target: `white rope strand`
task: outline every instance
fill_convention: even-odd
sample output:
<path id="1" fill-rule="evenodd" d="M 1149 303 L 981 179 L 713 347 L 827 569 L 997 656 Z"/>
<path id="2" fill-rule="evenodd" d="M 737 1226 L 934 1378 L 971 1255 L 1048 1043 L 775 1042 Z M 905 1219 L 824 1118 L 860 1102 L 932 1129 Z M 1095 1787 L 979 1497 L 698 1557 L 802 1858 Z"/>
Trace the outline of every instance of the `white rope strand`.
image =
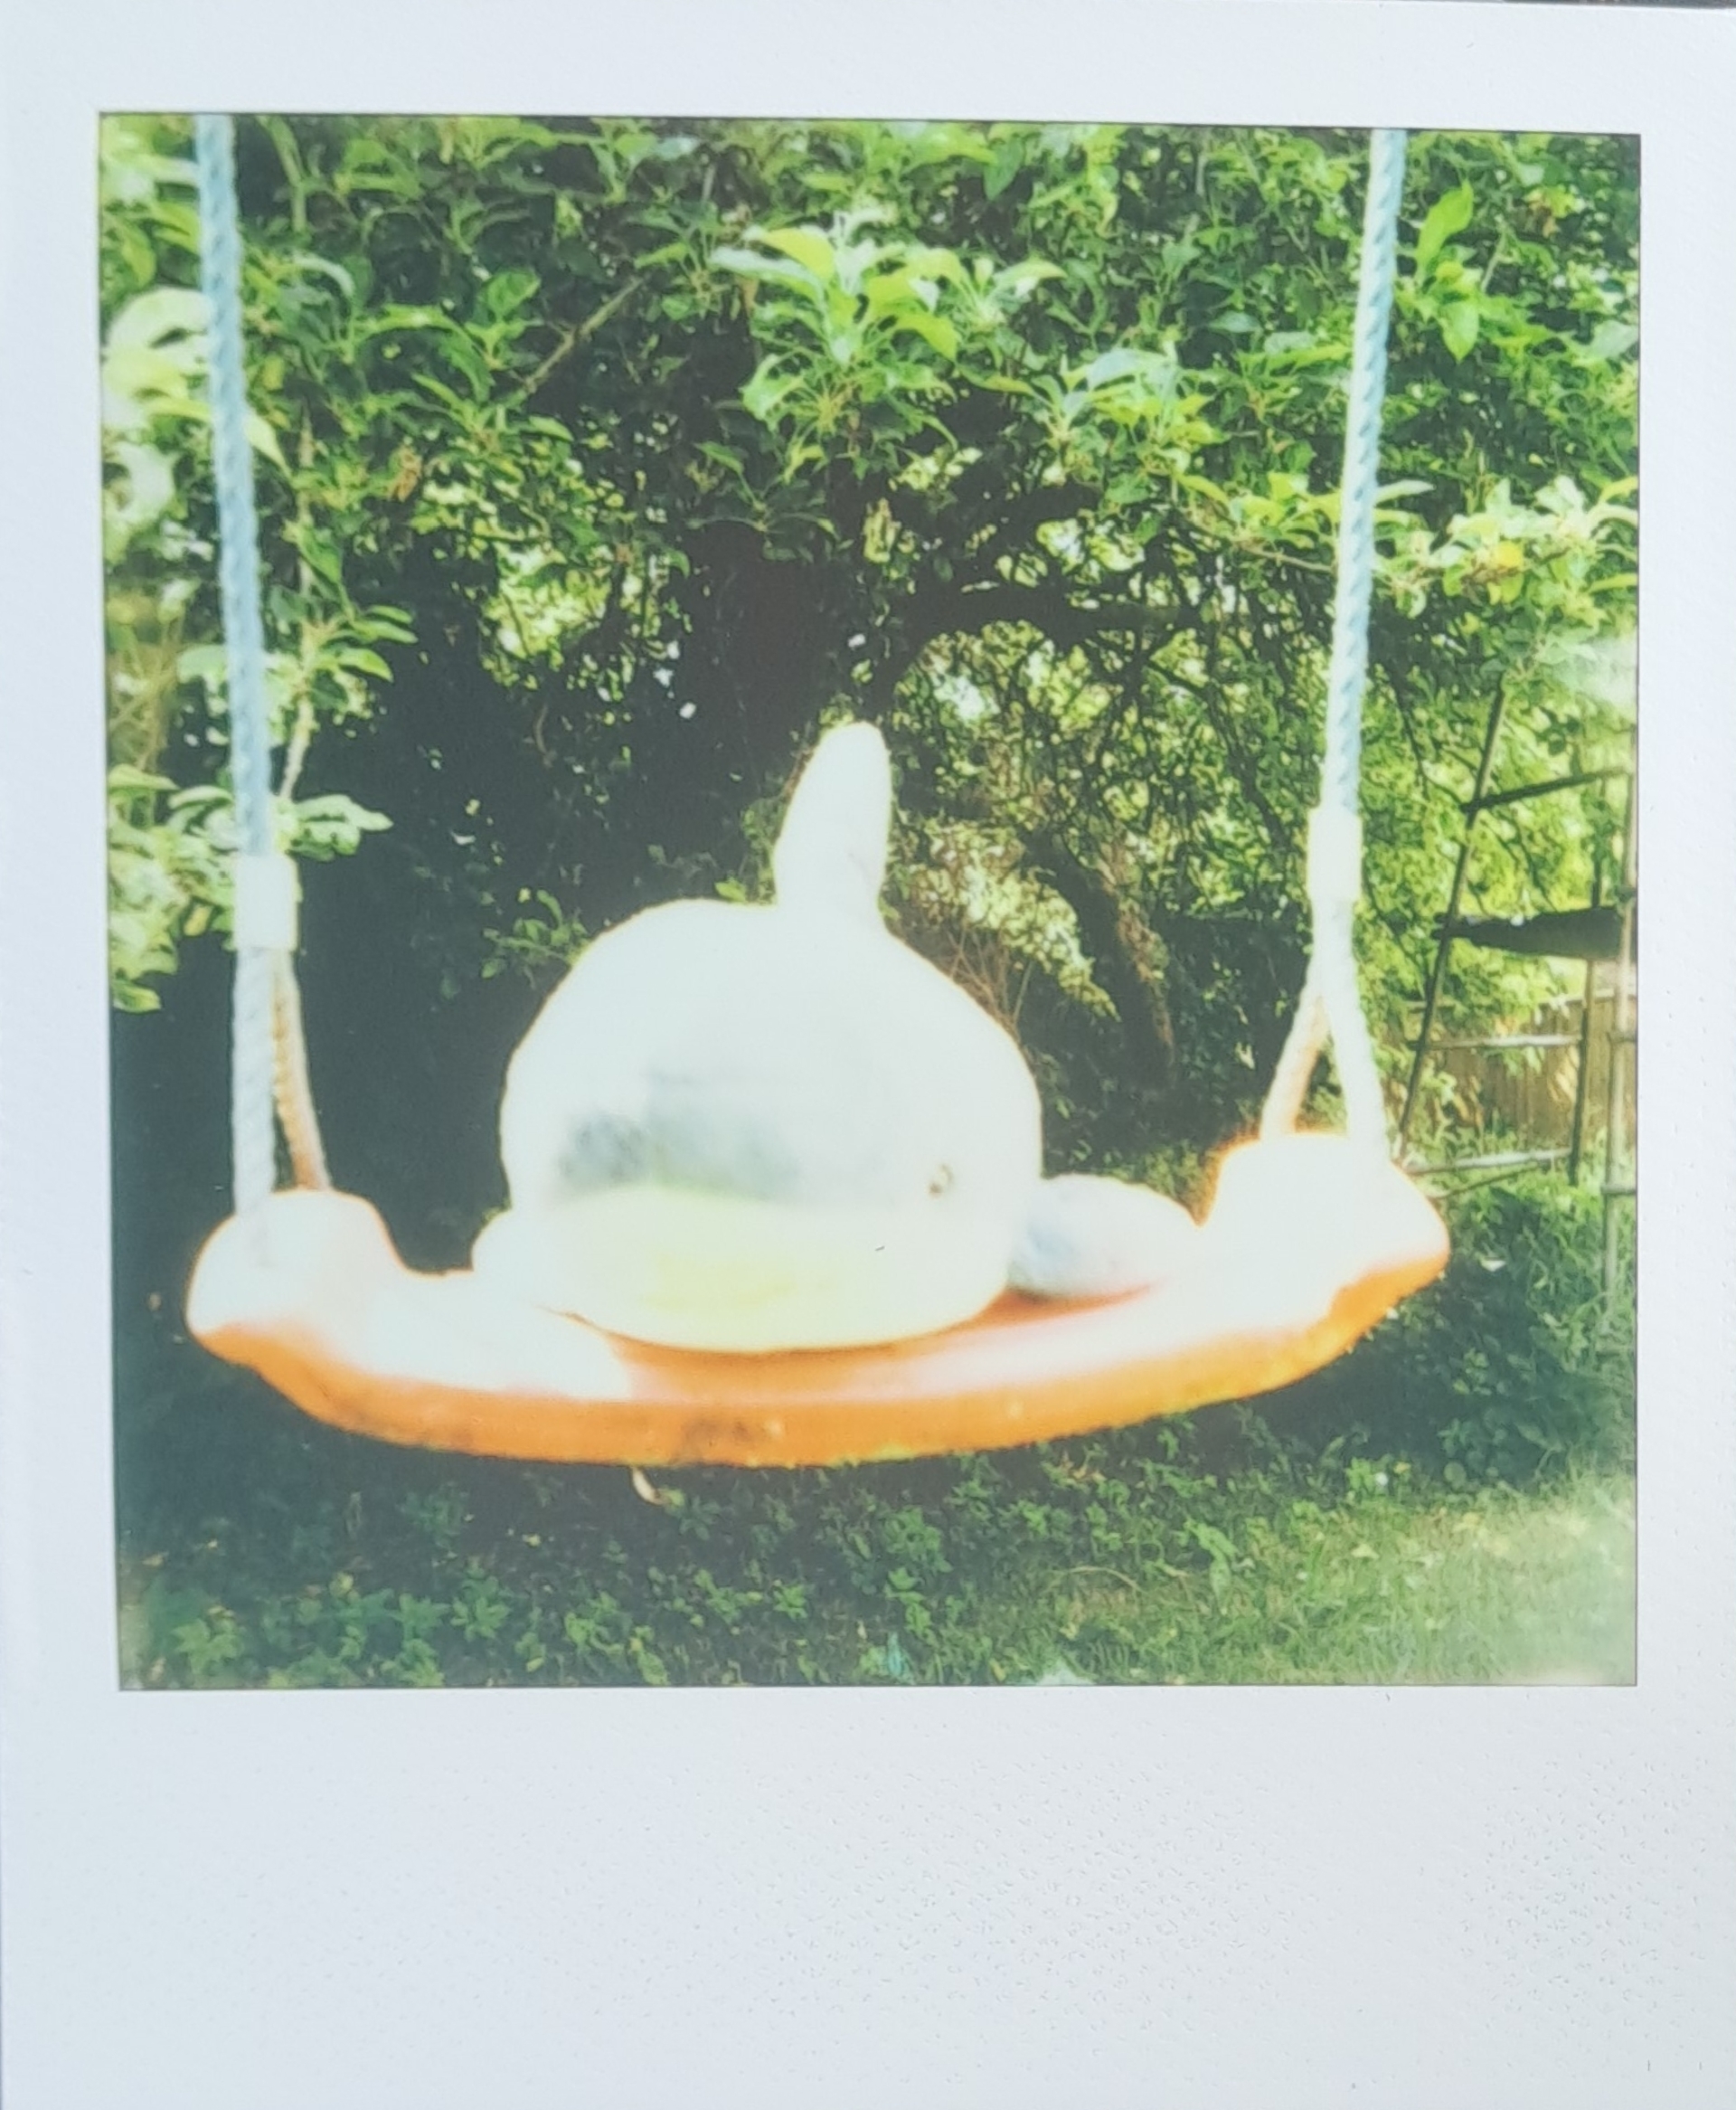
<path id="1" fill-rule="evenodd" d="M 274 853 L 256 515 L 248 436 L 241 320 L 241 248 L 234 188 L 232 124 L 226 116 L 200 116 L 195 121 L 202 276 L 209 313 L 209 386 L 220 545 L 220 577 L 226 651 L 231 771 L 238 856 L 237 897 L 244 891 L 240 862 L 269 859 Z M 264 1201 L 276 1184 L 272 1035 L 274 970 L 270 948 L 254 941 L 238 905 L 231 1030 L 231 1138 L 235 1210 L 242 1215 Z"/>
<path id="2" fill-rule="evenodd" d="M 1269 1138 L 1290 1132 L 1299 1114 L 1319 1055 L 1330 1041 L 1344 1102 L 1347 1131 L 1353 1138 L 1388 1150 L 1384 1102 L 1361 998 L 1354 951 L 1354 911 L 1362 889 L 1359 800 L 1362 709 L 1366 679 L 1374 550 L 1374 506 L 1406 140 L 1402 131 L 1379 130 L 1373 134 L 1361 255 L 1336 549 L 1337 574 L 1319 807 L 1311 817 L 1308 861 L 1311 952 L 1304 989 L 1262 1112 L 1261 1135 Z"/>
<path id="3" fill-rule="evenodd" d="M 275 1105 L 282 1119 L 299 1184 L 329 1185 L 311 1095 L 295 968 L 298 886 L 294 863 L 278 849 L 269 773 L 269 728 L 264 686 L 265 650 L 259 589 L 259 534 L 247 418 L 241 314 L 241 250 L 235 188 L 232 121 L 227 116 L 200 116 L 195 121 L 202 276 L 208 308 L 210 403 L 220 542 L 220 577 L 226 657 L 231 786 L 236 835 L 233 922 L 236 959 L 231 1021 L 231 1139 L 235 1211 L 244 1215 L 267 1199 L 277 1183 Z"/>

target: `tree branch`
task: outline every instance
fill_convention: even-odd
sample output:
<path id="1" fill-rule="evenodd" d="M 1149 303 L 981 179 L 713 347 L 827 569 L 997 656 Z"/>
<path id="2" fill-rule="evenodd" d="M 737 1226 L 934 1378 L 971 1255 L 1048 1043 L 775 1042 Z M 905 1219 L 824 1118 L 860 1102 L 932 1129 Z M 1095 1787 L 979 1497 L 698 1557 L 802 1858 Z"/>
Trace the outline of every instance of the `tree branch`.
<path id="1" fill-rule="evenodd" d="M 553 374 L 571 355 L 619 311 L 644 282 L 637 278 L 628 280 L 588 317 L 567 326 L 554 350 L 542 363 L 524 385 L 524 401 L 533 401 Z"/>
<path id="2" fill-rule="evenodd" d="M 977 633 L 996 623 L 1024 623 L 1042 631 L 1057 646 L 1067 648 L 1107 632 L 1124 632 L 1161 642 L 1194 625 L 1192 610 L 1177 608 L 1159 609 L 1119 601 L 1090 607 L 1080 606 L 1062 589 L 1024 586 L 1004 582 L 976 586 L 948 582 L 923 588 L 907 603 L 903 630 L 911 658 L 937 638 L 954 633 Z"/>

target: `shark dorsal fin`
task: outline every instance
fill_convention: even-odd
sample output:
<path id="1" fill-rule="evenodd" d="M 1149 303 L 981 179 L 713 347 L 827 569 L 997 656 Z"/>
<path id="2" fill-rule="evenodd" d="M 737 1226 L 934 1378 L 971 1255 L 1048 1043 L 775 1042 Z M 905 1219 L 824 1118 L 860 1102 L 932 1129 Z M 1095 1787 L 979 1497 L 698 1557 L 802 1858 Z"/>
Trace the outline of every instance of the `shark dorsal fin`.
<path id="1" fill-rule="evenodd" d="M 817 911 L 879 923 L 879 895 L 884 879 L 892 811 L 891 769 L 884 741 L 875 726 L 857 722 L 834 728 L 824 735 L 797 785 L 772 856 L 778 904 L 805 912 Z"/>

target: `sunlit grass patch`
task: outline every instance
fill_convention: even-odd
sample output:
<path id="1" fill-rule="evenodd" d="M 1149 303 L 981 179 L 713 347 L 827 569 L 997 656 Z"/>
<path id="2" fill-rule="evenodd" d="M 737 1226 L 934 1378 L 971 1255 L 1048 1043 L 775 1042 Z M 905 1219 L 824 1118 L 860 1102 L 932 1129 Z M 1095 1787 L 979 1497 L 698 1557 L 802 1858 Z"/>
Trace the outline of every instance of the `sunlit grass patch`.
<path id="1" fill-rule="evenodd" d="M 1632 1481 L 1621 1476 L 1580 1477 L 1554 1490 L 1522 1495 L 1502 1488 L 1458 1498 L 1442 1489 L 1419 1499 L 1402 1491 L 1401 1472 L 1365 1497 L 1332 1509 L 1301 1499 L 1273 1514 L 1249 1516 L 1236 1538 L 1207 1525 L 1194 1527 L 1209 1557 L 1203 1571 L 1156 1563 L 1136 1575 L 1080 1567 L 1061 1579 L 1055 1598 L 1057 1657 L 1085 1675 L 1108 1681 L 1161 1679 L 1191 1683 L 1627 1683 L 1634 1677 L 1634 1510 Z"/>

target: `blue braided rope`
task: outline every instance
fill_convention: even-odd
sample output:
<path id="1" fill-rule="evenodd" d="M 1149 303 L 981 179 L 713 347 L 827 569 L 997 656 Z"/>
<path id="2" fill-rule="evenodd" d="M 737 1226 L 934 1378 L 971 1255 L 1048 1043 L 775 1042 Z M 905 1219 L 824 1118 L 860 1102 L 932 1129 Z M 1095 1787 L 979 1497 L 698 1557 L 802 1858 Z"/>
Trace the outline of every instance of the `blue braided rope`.
<path id="1" fill-rule="evenodd" d="M 1335 814 L 1353 823 L 1359 811 L 1362 730 L 1375 550 L 1374 508 L 1406 146 L 1402 130 L 1373 131 L 1360 260 L 1336 551 L 1336 586 L 1327 691 L 1320 807 L 1329 821 Z M 1357 980 L 1354 947 L 1354 901 L 1321 895 L 1311 887 L 1312 944 L 1309 966 L 1297 1014 L 1268 1097 L 1261 1133 L 1282 1134 L 1292 1129 L 1317 1059 L 1329 1036 L 1343 1093 L 1348 1133 L 1386 1152 L 1385 1106 Z"/>
<path id="2" fill-rule="evenodd" d="M 1406 135 L 1401 130 L 1377 130 L 1372 135 L 1370 176 L 1365 207 L 1336 550 L 1337 578 L 1327 701 L 1322 800 L 1354 811 L 1359 800 L 1362 705 L 1365 685 L 1374 554 L 1374 506 L 1379 468 L 1391 312 L 1395 281 L 1398 222 L 1405 173 Z"/>
<path id="3" fill-rule="evenodd" d="M 202 279 L 209 311 L 209 392 L 220 543 L 220 580 L 226 651 L 231 781 L 238 851 L 246 856 L 268 856 L 275 848 L 269 766 L 269 734 L 264 685 L 265 652 L 259 573 L 259 538 L 247 418 L 241 314 L 241 250 L 235 191 L 232 121 L 226 116 L 199 116 L 195 121 L 195 153 L 200 214 Z M 231 1130 L 234 1198 L 238 1215 L 263 1202 L 276 1184 L 276 1143 L 273 1105 L 273 957 L 268 949 L 238 943 L 232 1010 Z"/>

